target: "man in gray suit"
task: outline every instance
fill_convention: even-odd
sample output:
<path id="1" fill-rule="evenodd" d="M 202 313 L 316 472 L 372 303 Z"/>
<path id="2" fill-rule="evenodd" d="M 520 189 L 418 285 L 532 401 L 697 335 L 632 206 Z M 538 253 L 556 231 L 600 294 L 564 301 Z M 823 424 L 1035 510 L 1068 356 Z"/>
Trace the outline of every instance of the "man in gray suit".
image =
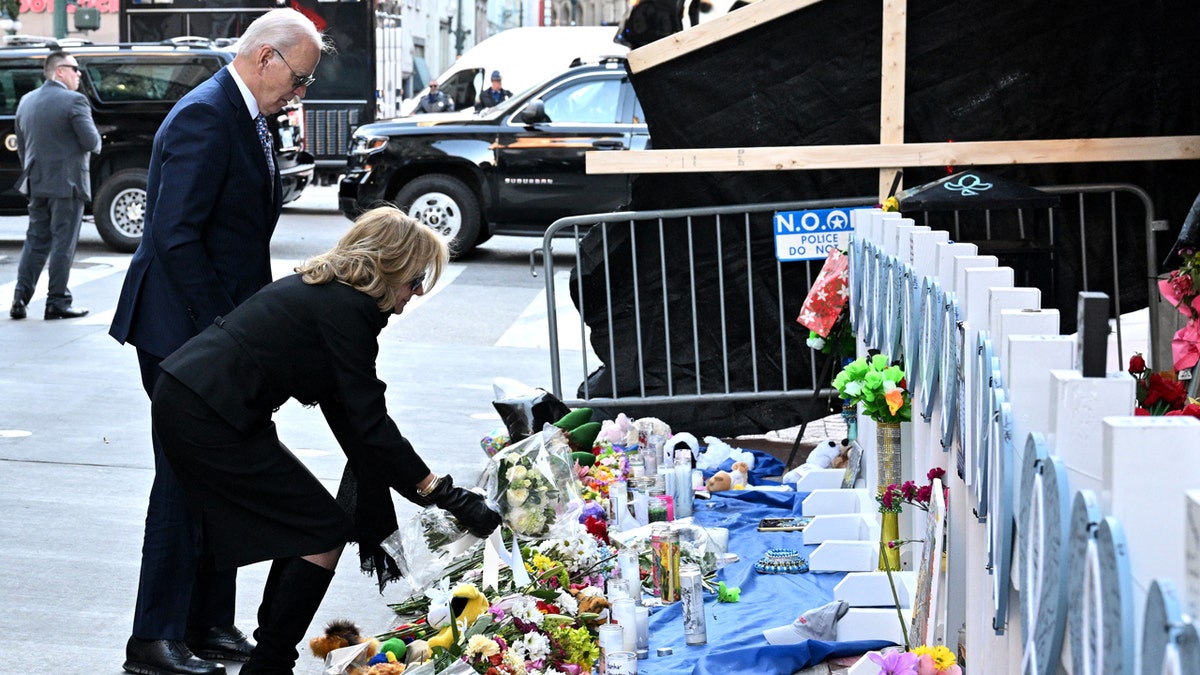
<path id="1" fill-rule="evenodd" d="M 17 280 L 10 315 L 11 319 L 24 319 L 39 276 L 49 260 L 49 290 L 44 313 L 44 319 L 78 318 L 87 314 L 89 310 L 73 307 L 67 283 L 75 252 L 85 202 L 91 199 L 89 153 L 100 153 L 101 138 L 93 121 L 87 97 L 77 92 L 82 76 L 75 58 L 63 52 L 55 52 L 48 56 L 44 65 L 45 84 L 21 98 L 16 112 L 15 131 L 17 150 L 23 169 L 17 188 L 29 198 L 29 223 L 18 267 Z"/>

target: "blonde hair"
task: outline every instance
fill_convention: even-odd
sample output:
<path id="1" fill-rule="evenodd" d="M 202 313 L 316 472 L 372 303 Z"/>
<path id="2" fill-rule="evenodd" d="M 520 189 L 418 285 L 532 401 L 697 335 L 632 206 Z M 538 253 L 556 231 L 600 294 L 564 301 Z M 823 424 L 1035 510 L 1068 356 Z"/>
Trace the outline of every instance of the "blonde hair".
<path id="1" fill-rule="evenodd" d="M 394 207 L 384 206 L 362 213 L 332 249 L 310 259 L 295 269 L 307 284 L 321 284 L 338 280 L 374 298 L 382 311 L 391 311 L 394 305 L 393 288 L 423 276 L 422 288 L 429 289 L 436 284 L 449 259 L 446 243 L 433 231 Z"/>

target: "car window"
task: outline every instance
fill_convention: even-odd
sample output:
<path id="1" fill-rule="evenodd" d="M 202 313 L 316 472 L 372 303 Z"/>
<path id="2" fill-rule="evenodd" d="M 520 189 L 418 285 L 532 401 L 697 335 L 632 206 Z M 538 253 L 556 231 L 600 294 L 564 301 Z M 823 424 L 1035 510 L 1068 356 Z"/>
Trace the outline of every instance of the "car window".
<path id="1" fill-rule="evenodd" d="M 39 87 L 43 82 L 43 72 L 41 66 L 31 66 L 24 68 L 7 68 L 0 70 L 0 114 L 13 116 L 20 98 L 27 93 Z"/>
<path id="2" fill-rule="evenodd" d="M 618 79 L 609 78 L 570 83 L 549 93 L 543 98 L 545 114 L 551 122 L 561 123 L 613 124 L 617 122 L 619 98 L 621 85 Z"/>
<path id="3" fill-rule="evenodd" d="M 221 67 L 219 60 L 203 61 L 193 61 L 155 62 L 141 59 L 137 62 L 98 60 L 88 60 L 83 66 L 99 100 L 103 102 L 154 101 L 175 101 L 207 79 Z"/>

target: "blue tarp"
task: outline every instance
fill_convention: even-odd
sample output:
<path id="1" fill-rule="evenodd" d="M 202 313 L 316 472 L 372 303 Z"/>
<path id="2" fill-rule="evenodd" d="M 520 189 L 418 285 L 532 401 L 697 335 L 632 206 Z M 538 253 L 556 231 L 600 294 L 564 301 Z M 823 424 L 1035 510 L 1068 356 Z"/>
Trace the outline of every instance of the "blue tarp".
<path id="1" fill-rule="evenodd" d="M 650 658 L 639 661 L 639 673 L 654 675 L 692 673 L 696 675 L 787 675 L 835 656 L 852 656 L 892 644 L 882 641 L 834 642 L 805 641 L 794 645 L 768 645 L 761 631 L 790 623 L 807 610 L 832 602 L 832 590 L 845 573 L 821 573 L 762 575 L 755 572 L 752 565 L 770 548 L 782 547 L 799 549 L 806 558 L 817 546 L 803 547 L 801 532 L 759 532 L 756 525 L 761 518 L 800 515 L 802 500 L 808 493 L 744 491 L 716 492 L 709 501 L 696 500 L 695 521 L 707 527 L 724 527 L 730 530 L 729 551 L 738 554 L 739 561 L 718 571 L 716 580 L 741 589 L 739 603 L 718 603 L 714 594 L 705 598 L 707 645 L 686 647 L 680 602 L 652 611 L 650 619 Z M 659 647 L 672 647 L 672 655 L 656 656 Z"/>

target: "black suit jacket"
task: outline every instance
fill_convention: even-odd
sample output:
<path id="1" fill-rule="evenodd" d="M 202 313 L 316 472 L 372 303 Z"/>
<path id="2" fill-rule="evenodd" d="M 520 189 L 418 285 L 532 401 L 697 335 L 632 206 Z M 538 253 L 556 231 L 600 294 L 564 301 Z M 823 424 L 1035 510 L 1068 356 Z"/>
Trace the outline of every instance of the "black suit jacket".
<path id="1" fill-rule="evenodd" d="M 143 238 L 131 261 L 109 334 L 161 359 L 271 281 L 269 242 L 281 211 L 281 182 L 277 172 L 273 181 L 252 117 L 227 67 L 180 99 L 156 133 L 148 176 L 146 217 Z"/>
<path id="2" fill-rule="evenodd" d="M 295 274 L 272 283 L 183 346 L 160 364 L 163 369 L 205 400 L 223 419 L 249 436 L 269 424 L 272 413 L 291 397 L 307 405 L 319 405 L 361 484 L 365 484 L 364 475 L 375 477 L 414 501 L 423 502 L 415 493 L 415 485 L 430 472 L 386 412 L 385 385 L 377 376 L 378 337 L 390 315 L 381 311 L 373 298 L 342 283 L 307 285 Z"/>

